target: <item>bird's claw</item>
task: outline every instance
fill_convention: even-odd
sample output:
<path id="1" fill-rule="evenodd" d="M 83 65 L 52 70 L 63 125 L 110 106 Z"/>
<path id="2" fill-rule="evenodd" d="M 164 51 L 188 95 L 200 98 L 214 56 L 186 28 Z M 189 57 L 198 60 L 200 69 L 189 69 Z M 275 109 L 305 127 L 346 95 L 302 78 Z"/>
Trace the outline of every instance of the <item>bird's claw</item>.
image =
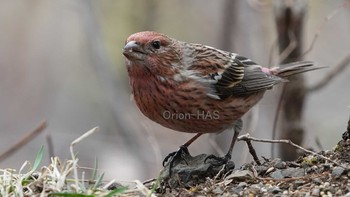
<path id="1" fill-rule="evenodd" d="M 177 159 L 182 157 L 182 154 L 189 154 L 188 148 L 187 147 L 182 145 L 183 146 L 180 146 L 179 150 L 169 153 L 164 159 L 162 163 L 163 167 L 165 167 L 166 163 L 170 158 L 170 166 L 172 166 L 173 162 Z"/>
<path id="2" fill-rule="evenodd" d="M 188 162 L 184 159 L 183 154 L 185 154 L 189 155 L 189 152 L 187 146 L 181 145 L 183 146 L 180 146 L 179 150 L 178 150 L 167 155 L 163 161 L 163 166 L 164 168 L 169 159 L 169 177 L 171 177 L 172 171 L 172 169 L 176 160 L 177 162 L 180 158 L 181 159 L 187 163 Z"/>
<path id="3" fill-rule="evenodd" d="M 174 151 L 174 152 L 169 153 L 164 159 L 162 163 L 162 164 L 164 168 L 166 163 L 169 159 L 169 158 L 173 157 L 177 152 L 178 151 Z"/>

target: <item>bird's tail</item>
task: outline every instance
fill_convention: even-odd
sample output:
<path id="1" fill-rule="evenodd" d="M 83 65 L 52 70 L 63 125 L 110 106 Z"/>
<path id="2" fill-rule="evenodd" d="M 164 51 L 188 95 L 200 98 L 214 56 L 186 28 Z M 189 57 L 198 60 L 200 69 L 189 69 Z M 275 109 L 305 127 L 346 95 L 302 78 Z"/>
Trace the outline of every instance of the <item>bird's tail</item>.
<path id="1" fill-rule="evenodd" d="M 278 76 L 282 78 L 285 78 L 294 75 L 306 72 L 323 68 L 326 68 L 321 66 L 316 66 L 313 62 L 309 61 L 298 61 L 300 62 L 295 62 L 287 64 L 281 65 L 281 67 L 272 68 L 271 70 L 273 73 L 273 74 Z"/>

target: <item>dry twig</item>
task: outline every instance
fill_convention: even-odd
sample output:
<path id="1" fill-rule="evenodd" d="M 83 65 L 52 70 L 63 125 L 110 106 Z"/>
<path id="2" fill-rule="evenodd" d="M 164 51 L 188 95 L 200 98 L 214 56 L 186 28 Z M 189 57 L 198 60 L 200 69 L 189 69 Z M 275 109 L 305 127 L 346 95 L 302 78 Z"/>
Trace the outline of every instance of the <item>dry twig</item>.
<path id="1" fill-rule="evenodd" d="M 321 31 L 326 24 L 337 14 L 338 14 L 339 11 L 346 6 L 347 6 L 347 2 L 344 2 L 341 4 L 335 9 L 325 17 L 323 21 L 318 28 L 317 31 L 314 36 L 310 46 L 309 47 L 306 51 L 305 50 L 301 56 L 301 58 L 308 54 L 308 53 L 312 51 L 313 47 L 314 47 L 317 40 L 321 33 Z"/>
<path id="2" fill-rule="evenodd" d="M 280 94 L 280 96 L 276 110 L 273 123 L 272 135 L 272 139 L 274 139 L 276 138 L 277 128 L 278 119 L 279 119 L 281 111 L 282 111 L 282 107 L 284 99 L 285 91 L 286 91 L 285 84 L 283 84 L 282 91 Z M 271 157 L 274 157 L 275 148 L 274 145 L 271 145 Z"/>
<path id="3" fill-rule="evenodd" d="M 35 129 L 31 131 L 20 139 L 20 140 L 7 150 L 3 153 L 0 156 L 0 162 L 4 160 L 14 153 L 30 141 L 32 140 L 39 134 L 47 127 L 47 123 L 48 122 L 44 121 L 40 123 Z"/>
<path id="4" fill-rule="evenodd" d="M 261 162 L 260 162 L 255 150 L 252 145 L 251 140 L 246 140 L 246 141 L 249 151 L 253 157 L 255 162 L 259 165 L 261 165 Z"/>
<path id="5" fill-rule="evenodd" d="M 248 132 L 247 134 L 242 135 L 237 138 L 238 141 L 252 141 L 270 143 L 281 143 L 288 144 L 307 153 L 318 156 L 319 157 L 327 161 L 343 168 L 347 170 L 349 170 L 348 168 L 332 160 L 331 159 L 317 153 L 310 150 L 308 150 L 294 143 L 290 140 L 286 140 L 282 139 L 278 140 L 264 139 L 255 138 L 250 136 Z"/>
<path id="6" fill-rule="evenodd" d="M 323 79 L 313 86 L 310 87 L 306 90 L 309 92 L 317 91 L 318 90 L 322 88 L 326 85 L 339 74 L 349 65 L 350 61 L 350 53 L 344 58 L 327 73 L 327 75 L 325 75 Z"/>

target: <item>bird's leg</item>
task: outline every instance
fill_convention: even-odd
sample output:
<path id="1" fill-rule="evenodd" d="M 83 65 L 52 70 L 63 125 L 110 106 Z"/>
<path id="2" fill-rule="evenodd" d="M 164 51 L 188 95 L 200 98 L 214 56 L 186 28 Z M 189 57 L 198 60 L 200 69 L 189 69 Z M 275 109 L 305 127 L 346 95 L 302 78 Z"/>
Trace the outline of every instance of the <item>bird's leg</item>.
<path id="1" fill-rule="evenodd" d="M 234 134 L 232 138 L 230 146 L 228 152 L 223 157 L 219 157 L 214 155 L 210 155 L 205 159 L 205 163 L 208 159 L 213 159 L 219 161 L 220 163 L 220 165 L 226 164 L 227 162 L 231 160 L 232 152 L 234 146 L 239 134 L 242 129 L 243 125 L 243 123 L 242 119 L 238 119 L 240 120 L 236 120 L 234 124 Z"/>
<path id="2" fill-rule="evenodd" d="M 170 168 L 171 169 L 175 160 L 179 158 L 181 158 L 181 156 L 184 152 L 184 154 L 189 154 L 188 147 L 191 144 L 199 137 L 203 134 L 201 133 L 197 133 L 196 135 L 189 140 L 184 144 L 180 146 L 179 150 L 176 151 L 168 154 L 163 161 L 163 166 L 165 166 L 165 163 L 171 158 L 169 166 Z"/>
<path id="3" fill-rule="evenodd" d="M 165 163 L 171 158 L 169 162 L 169 177 L 171 177 L 172 171 L 172 169 L 174 165 L 175 161 L 177 161 L 179 159 L 184 159 L 183 156 L 183 154 L 185 154 L 189 155 L 188 146 L 193 143 L 196 139 L 202 135 L 202 133 L 197 133 L 196 135 L 189 140 L 184 144 L 180 146 L 179 150 L 171 153 L 167 155 L 163 161 L 163 165 L 165 168 Z M 185 159 L 184 161 L 187 163 Z"/>

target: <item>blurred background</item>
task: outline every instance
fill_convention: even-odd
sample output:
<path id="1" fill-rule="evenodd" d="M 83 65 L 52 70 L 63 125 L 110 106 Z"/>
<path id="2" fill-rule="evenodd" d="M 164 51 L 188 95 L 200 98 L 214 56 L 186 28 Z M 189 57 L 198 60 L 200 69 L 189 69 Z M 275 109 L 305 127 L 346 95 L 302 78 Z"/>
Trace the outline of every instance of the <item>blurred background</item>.
<path id="1" fill-rule="evenodd" d="M 19 0 L 1 0 L 0 8 L 0 153 L 6 151 L 36 127 L 42 120 L 47 120 L 48 126 L 43 132 L 15 153 L 0 162 L 0 168 L 10 168 L 19 169 L 25 160 L 33 161 L 41 145 L 45 145 L 45 157 L 42 164 L 49 164 L 48 137 L 52 138 L 53 154 L 63 160 L 70 159 L 69 146 L 72 141 L 95 126 L 99 126 L 100 130 L 74 147 L 78 154 L 80 166 L 93 167 L 97 158 L 101 172 L 106 172 L 106 179 L 128 180 L 137 179 L 143 180 L 156 177 L 162 167 L 161 162 L 168 153 L 173 151 L 193 135 L 169 130 L 150 121 L 139 112 L 134 102 L 130 100 L 130 90 L 122 52 L 125 40 L 131 34 L 139 31 L 150 30 L 161 32 L 183 41 L 206 44 L 217 48 L 234 51 L 250 58 L 263 65 L 276 66 L 279 61 L 277 41 L 276 14 L 276 2 L 269 0 L 242 0 L 238 1 L 222 0 L 186 0 L 172 1 L 152 0 L 148 1 L 134 0 L 102 0 L 98 1 L 80 0 L 73 1 L 69 0 L 52 1 L 38 0 L 27 1 Z M 305 51 L 313 46 L 304 58 L 330 68 L 312 72 L 306 74 L 306 86 L 312 86 L 318 83 L 350 53 L 350 15 L 348 2 L 340 0 L 312 0 L 307 3 L 301 1 L 290 1 L 302 5 L 305 13 L 302 45 Z M 344 68 L 325 86 L 308 94 L 304 107 L 302 124 L 306 130 L 302 145 L 318 151 L 322 148 L 316 143 L 317 139 L 324 149 L 330 149 L 336 145 L 346 127 L 350 111 L 350 69 Z M 267 92 L 258 106 L 245 118 L 249 124 L 243 132 L 249 131 L 252 136 L 271 139 L 273 125 L 280 87 Z M 219 154 L 220 147 L 225 153 L 233 133 L 229 131 L 218 135 L 204 135 L 190 147 L 191 154 L 210 153 Z M 234 150 L 233 158 L 237 166 L 252 159 L 246 150 L 245 144 L 240 142 Z M 253 143 L 259 156 L 271 157 L 270 144 Z M 217 142 L 223 146 L 216 147 Z M 316 36 L 315 44 L 311 45 Z"/>

